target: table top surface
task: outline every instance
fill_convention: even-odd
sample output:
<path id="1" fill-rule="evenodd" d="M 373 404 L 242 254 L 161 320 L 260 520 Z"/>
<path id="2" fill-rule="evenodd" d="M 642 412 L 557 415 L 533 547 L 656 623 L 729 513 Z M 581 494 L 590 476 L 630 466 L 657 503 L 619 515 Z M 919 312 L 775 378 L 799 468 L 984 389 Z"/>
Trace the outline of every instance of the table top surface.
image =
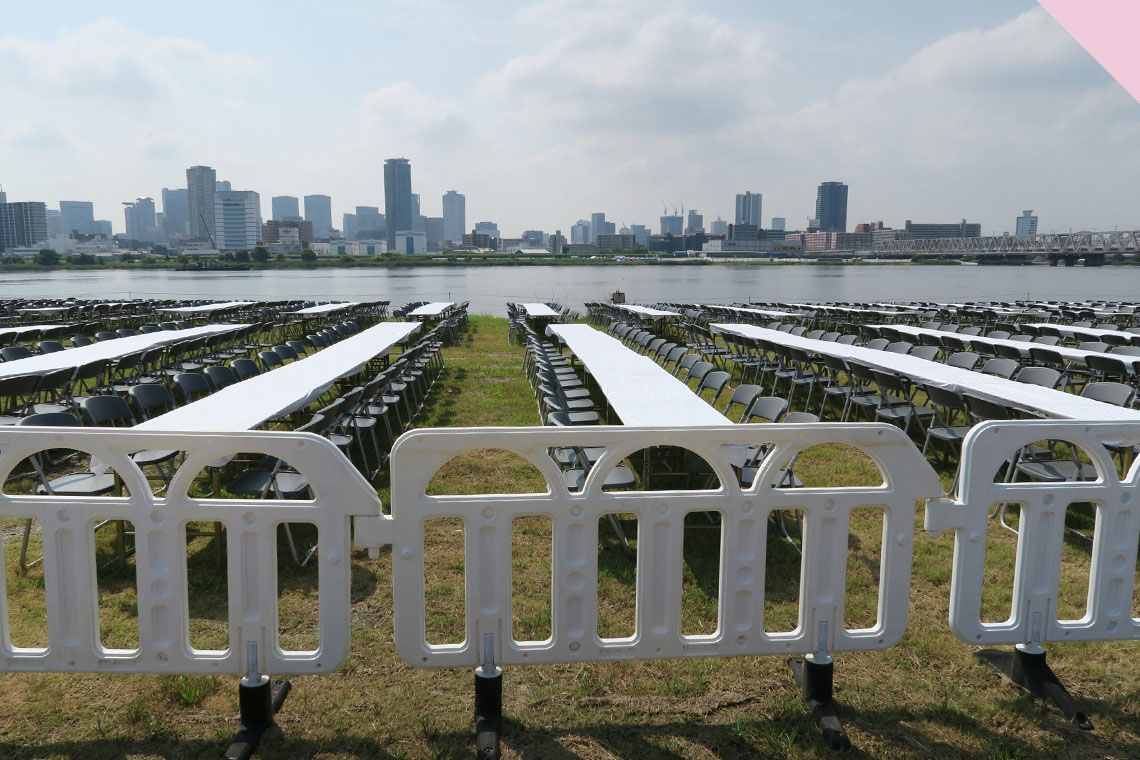
<path id="1" fill-rule="evenodd" d="M 732 424 L 731 421 L 698 396 L 687 386 L 648 357 L 640 355 L 609 335 L 584 324 L 558 324 L 547 327 L 548 333 L 559 337 L 588 370 L 606 396 L 610 406 L 621 419 L 624 425 L 635 426 L 671 425 L 695 427 Z"/>
<path id="2" fill-rule="evenodd" d="M 207 314 L 215 311 L 252 305 L 257 302 L 241 301 L 233 301 L 229 302 L 191 306 L 172 307 L 157 309 L 156 311 L 164 313 L 189 314 Z"/>
<path id="3" fill-rule="evenodd" d="M 408 313 L 408 316 L 437 316 L 456 304 L 453 302 L 433 302 L 421 306 Z"/>
<path id="4" fill-rule="evenodd" d="M 521 304 L 529 317 L 558 317 L 559 313 L 544 303 L 525 303 Z"/>
<path id="5" fill-rule="evenodd" d="M 344 302 L 340 303 L 335 303 L 323 304 L 305 308 L 299 310 L 287 312 L 292 315 L 307 316 L 322 315 L 327 313 L 360 305 L 359 302 Z"/>

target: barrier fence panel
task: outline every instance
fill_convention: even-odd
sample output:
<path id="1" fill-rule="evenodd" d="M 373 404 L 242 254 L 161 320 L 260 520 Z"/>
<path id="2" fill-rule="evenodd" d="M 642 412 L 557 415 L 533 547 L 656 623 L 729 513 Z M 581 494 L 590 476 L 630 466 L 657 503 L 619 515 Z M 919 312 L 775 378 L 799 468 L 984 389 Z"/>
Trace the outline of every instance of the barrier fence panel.
<path id="1" fill-rule="evenodd" d="M 1140 441 L 1140 424 L 1126 423 L 1023 421 L 982 423 L 970 431 L 963 444 L 958 495 L 928 502 L 925 526 L 931 533 L 954 530 L 955 546 L 951 586 L 950 627 L 964 642 L 979 645 L 1016 644 L 1015 653 L 982 652 L 983 659 L 1032 693 L 1049 700 L 1084 727 L 1091 727 L 1045 664 L 1043 644 L 1053 641 L 1108 641 L 1140 638 L 1140 620 L 1131 615 L 1140 526 L 1137 510 L 1140 467 L 1135 463 L 1121 480 L 1109 446 L 1125 450 Z M 981 622 L 988 531 L 997 527 L 990 514 L 1004 505 L 1016 505 L 1019 511 L 1011 613 L 1005 622 Z M 1077 619 L 1058 619 L 1058 605 L 1066 513 L 1072 504 L 1089 504 L 1096 513 L 1085 615 Z M 1042 441 L 1070 443 L 1078 458 L 1095 468 L 1095 479 L 1063 482 L 1028 481 L 999 483 L 994 479 L 1004 462 L 1042 455 L 1025 448 Z"/>
<path id="2" fill-rule="evenodd" d="M 709 427 L 705 428 L 502 428 L 418 430 L 404 435 L 392 450 L 392 518 L 356 522 L 356 543 L 364 547 L 392 543 L 396 646 L 402 658 L 416 667 L 481 667 L 561 662 L 768 654 L 811 655 L 810 662 L 830 669 L 829 652 L 884 649 L 898 641 L 906 627 L 916 499 L 938 497 L 942 491 L 937 476 L 900 429 L 884 424 L 817 424 Z M 466 586 L 465 639 L 457 644 L 430 644 L 425 635 L 424 521 L 436 518 L 458 518 L 464 525 Z M 552 634 L 546 641 L 519 641 L 512 638 L 511 528 L 516 517 L 547 516 L 552 523 Z M 632 637 L 606 640 L 597 634 L 597 535 L 599 519 L 617 513 L 637 516 L 636 623 Z M 682 547 L 685 515 L 705 511 L 719 516 L 722 526 L 718 627 L 712 635 L 688 636 L 681 633 Z M 547 480 L 546 493 L 490 495 L 427 495 L 427 487 L 438 469 L 455 456 L 477 449 L 504 449 L 529 460 Z M 803 524 L 798 625 L 788 632 L 768 632 L 764 619 L 765 560 L 770 517 L 779 510 L 800 510 Z M 859 506 L 882 509 L 884 520 L 877 621 L 870 628 L 848 629 L 844 623 L 849 517 Z M 610 469 L 638 450 L 665 446 L 686 448 L 708 463 L 720 484 L 705 491 L 602 491 Z M 875 487 L 783 488 L 783 466 L 809 447 L 838 441 L 858 448 L 872 459 L 883 475 L 883 484 Z M 605 448 L 579 492 L 568 490 L 549 450 L 572 446 Z M 750 488 L 742 488 L 732 465 L 741 463 L 749 446 L 764 443 L 772 446 Z"/>
<path id="3" fill-rule="evenodd" d="M 350 602 L 350 516 L 377 515 L 381 507 L 375 491 L 330 441 L 305 433 L 158 433 L 125 429 L 0 427 L 0 471 L 6 478 L 28 456 L 67 449 L 85 451 L 115 470 L 127 496 L 0 495 L 0 517 L 34 519 L 41 524 L 48 645 L 41 647 L 15 647 L 11 642 L 5 577 L 0 576 L 0 670 L 18 671 L 243 674 L 242 715 L 248 750 L 271 719 L 271 701 L 278 706 L 288 689 L 287 681 L 271 685 L 261 673 L 290 674 L 331 672 L 345 660 L 349 644 Z M 310 624 L 318 630 L 319 644 L 311 651 L 288 651 L 279 645 L 277 554 L 279 524 L 308 523 L 317 527 L 318 615 Z M 188 624 L 187 523 L 220 523 L 225 529 L 228 601 L 228 646 L 218 651 L 192 648 Z M 95 527 L 107 521 L 129 521 L 135 529 L 134 562 L 138 616 L 138 647 L 133 649 L 110 649 L 100 639 Z M 241 453 L 275 457 L 294 466 L 309 483 L 313 500 L 199 498 L 189 494 L 193 479 L 220 459 Z M 186 457 L 161 497 L 128 455 L 142 451 L 184 451 Z"/>

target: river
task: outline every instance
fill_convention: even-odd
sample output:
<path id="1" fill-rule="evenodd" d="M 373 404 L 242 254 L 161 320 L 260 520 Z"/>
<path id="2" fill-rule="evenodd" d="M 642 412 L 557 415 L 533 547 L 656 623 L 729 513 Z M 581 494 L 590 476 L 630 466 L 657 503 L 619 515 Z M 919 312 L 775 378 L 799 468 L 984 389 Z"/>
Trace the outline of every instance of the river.
<path id="1" fill-rule="evenodd" d="M 410 301 L 471 301 L 471 313 L 503 315 L 505 301 L 555 301 L 581 309 L 583 301 L 603 299 L 612 291 L 622 289 L 630 302 L 683 301 L 716 303 L 738 301 L 977 300 L 1098 298 L 1136 300 L 1140 295 L 1140 267 L 924 266 L 898 264 L 829 265 L 721 264 L 703 266 L 653 265 L 603 266 L 484 266 L 286 270 L 216 273 L 132 270 L 25 272 L 0 275 L 0 297 L 283 299 L 292 298 L 327 300 L 388 299 L 395 306 Z"/>

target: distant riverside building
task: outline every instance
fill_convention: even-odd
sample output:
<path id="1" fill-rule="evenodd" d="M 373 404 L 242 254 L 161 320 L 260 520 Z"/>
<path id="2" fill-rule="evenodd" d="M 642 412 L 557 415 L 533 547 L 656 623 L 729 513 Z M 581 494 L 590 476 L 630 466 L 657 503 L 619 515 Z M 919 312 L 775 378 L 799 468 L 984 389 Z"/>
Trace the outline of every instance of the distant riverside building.
<path id="1" fill-rule="evenodd" d="M 34 247 L 48 240 L 46 204 L 42 202 L 0 202 L 0 251 L 6 251 L 18 248 Z"/>
<path id="2" fill-rule="evenodd" d="M 611 235 L 615 233 L 615 224 L 612 222 L 607 222 L 603 211 L 591 214 L 590 227 L 590 240 L 587 242 L 596 242 L 599 235 Z"/>
<path id="3" fill-rule="evenodd" d="M 379 207 L 367 206 L 356 206 L 354 215 L 355 231 L 351 236 L 347 230 L 342 231 L 345 237 L 354 237 L 360 239 L 379 239 L 385 237 L 386 231 L 386 219 L 384 214 L 380 213 Z"/>
<path id="4" fill-rule="evenodd" d="M 254 248 L 259 241 L 261 232 L 261 220 L 259 194 L 253 191 L 234 191 L 219 191 L 215 193 L 215 208 L 214 212 L 216 227 L 215 247 L 219 250 L 248 250 Z"/>
<path id="5" fill-rule="evenodd" d="M 651 231 L 646 225 L 638 224 L 634 224 L 629 227 L 630 233 L 634 235 L 636 247 L 647 248 Z"/>
<path id="6" fill-rule="evenodd" d="M 315 194 L 304 196 L 304 220 L 312 222 L 315 239 L 325 239 L 329 237 L 332 226 L 331 199 L 328 195 Z"/>
<path id="7" fill-rule="evenodd" d="M 299 220 L 269 220 L 262 225 L 261 236 L 261 241 L 268 245 L 280 242 L 284 239 L 290 239 L 294 238 L 304 247 L 311 247 L 314 242 L 313 227 L 311 221 Z M 296 231 L 293 235 L 285 231 Z"/>
<path id="8" fill-rule="evenodd" d="M 588 244 L 590 233 L 590 222 L 586 220 L 578 220 L 570 229 L 571 233 L 570 244 Z"/>
<path id="9" fill-rule="evenodd" d="M 189 207 L 188 190 L 184 188 L 171 189 L 163 188 L 161 196 L 163 209 L 163 217 L 161 225 L 162 236 L 169 240 L 176 237 L 181 238 L 188 236 Z"/>
<path id="10" fill-rule="evenodd" d="M 477 222 L 474 228 L 473 233 L 481 235 L 486 235 L 497 241 L 501 240 L 502 236 L 496 223 L 488 221 Z"/>
<path id="11" fill-rule="evenodd" d="M 281 221 L 301 219 L 298 198 L 293 196 L 275 196 L 271 198 L 272 218 L 274 220 Z"/>
<path id="12" fill-rule="evenodd" d="M 523 246 L 530 248 L 547 248 L 546 234 L 541 230 L 527 230 L 522 233 Z"/>
<path id="13" fill-rule="evenodd" d="M 463 234 L 461 243 L 464 247 L 496 250 L 498 246 L 498 239 L 486 233 L 480 233 L 477 229 L 469 233 Z"/>
<path id="14" fill-rule="evenodd" d="M 841 182 L 829 181 L 820 184 L 817 191 L 815 214 L 820 232 L 846 232 L 847 221 L 848 186 Z"/>
<path id="15" fill-rule="evenodd" d="M 786 231 L 786 218 L 782 217 L 772 217 L 770 229 L 774 231 Z"/>
<path id="16" fill-rule="evenodd" d="M 635 236 L 631 234 L 603 234 L 595 241 L 599 251 L 604 252 L 631 249 L 637 247 L 636 243 Z"/>
<path id="17" fill-rule="evenodd" d="M 409 160 L 404 158 L 393 158 L 385 160 L 384 169 L 385 211 L 389 250 L 396 250 L 396 232 L 412 231 L 418 208 L 413 210 L 412 187 Z"/>
<path id="18" fill-rule="evenodd" d="M 710 227 L 709 232 L 712 234 L 727 234 L 728 222 L 722 219 L 718 216 L 716 220 L 712 221 L 709 226 Z"/>
<path id="19" fill-rule="evenodd" d="M 403 231 L 395 233 L 396 245 L 395 253 L 414 255 L 427 253 L 427 243 L 426 234 L 422 232 L 408 231 Z"/>
<path id="20" fill-rule="evenodd" d="M 750 191 L 736 195 L 735 224 L 752 224 L 758 227 L 762 227 L 762 193 L 753 193 Z"/>
<path id="21" fill-rule="evenodd" d="M 566 238 L 562 234 L 560 230 L 557 230 L 550 236 L 548 249 L 549 249 L 551 253 L 558 254 L 562 253 L 565 249 L 567 244 Z"/>
<path id="22" fill-rule="evenodd" d="M 152 198 L 138 198 L 133 202 L 124 202 L 124 211 L 126 235 L 128 240 L 152 241 L 157 238 L 158 231 L 157 227 L 155 205 Z"/>
<path id="23" fill-rule="evenodd" d="M 452 243 L 458 244 L 462 239 L 466 227 L 465 206 L 465 196 L 454 190 L 449 190 L 442 197 L 442 211 L 444 222 L 443 239 Z"/>
<path id="24" fill-rule="evenodd" d="M 59 238 L 63 236 L 63 231 L 60 211 L 51 209 L 46 209 L 46 219 L 47 231 L 49 239 Z"/>
<path id="25" fill-rule="evenodd" d="M 693 234 L 704 229 L 703 215 L 700 214 L 697 209 L 692 209 L 688 212 L 685 233 L 686 234 Z"/>
<path id="26" fill-rule="evenodd" d="M 683 220 L 681 216 L 674 214 L 672 215 L 664 215 L 659 218 L 660 226 L 660 234 L 665 235 L 670 235 L 679 236 L 683 234 Z"/>
<path id="27" fill-rule="evenodd" d="M 424 232 L 426 239 L 426 244 L 428 252 L 440 252 L 443 248 L 443 244 L 446 239 L 443 233 L 444 225 L 444 221 L 443 217 L 423 217 L 424 223 Z"/>
<path id="28" fill-rule="evenodd" d="M 215 182 L 215 191 L 225 191 L 227 192 L 232 190 L 232 182 L 224 180 L 220 180 Z"/>
<path id="29" fill-rule="evenodd" d="M 1016 219 L 1016 235 L 1036 235 L 1038 218 L 1032 214 L 1032 210 L 1024 210 L 1021 216 Z"/>
<path id="30" fill-rule="evenodd" d="M 944 224 L 940 223 L 914 223 L 910 220 L 906 220 L 904 228 L 905 234 L 905 239 L 973 238 L 981 236 L 981 223 L 969 223 L 964 219 L 959 223 Z"/>
<path id="31" fill-rule="evenodd" d="M 92 234 L 94 221 L 93 204 L 87 201 L 59 201 L 61 233 L 66 236 L 74 234 L 86 235 Z"/>
<path id="32" fill-rule="evenodd" d="M 216 171 L 210 167 L 198 165 L 188 168 L 186 172 L 187 177 L 189 228 L 190 237 L 198 239 L 215 239 L 215 222 L 214 218 L 216 185 Z"/>

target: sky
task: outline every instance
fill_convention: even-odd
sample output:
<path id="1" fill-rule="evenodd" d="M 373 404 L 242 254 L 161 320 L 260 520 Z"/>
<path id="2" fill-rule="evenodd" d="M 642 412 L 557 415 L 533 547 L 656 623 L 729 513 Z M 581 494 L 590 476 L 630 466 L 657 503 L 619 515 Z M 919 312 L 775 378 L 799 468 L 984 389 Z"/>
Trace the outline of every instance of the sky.
<path id="1" fill-rule="evenodd" d="M 663 208 L 699 209 L 707 224 L 718 216 L 733 222 L 735 193 L 762 192 L 764 217 L 786 216 L 789 228 L 800 228 L 813 213 L 817 185 L 826 180 L 849 184 L 848 224 L 977 221 L 985 234 L 1011 231 L 1023 208 L 1036 211 L 1040 230 L 1140 228 L 1135 176 L 1140 163 L 1140 106 L 1045 11 L 1029 0 L 958 0 L 954 3 L 828 0 L 551 0 L 537 3 L 412 0 L 169 3 L 59 0 L 5 8 L 0 34 L 0 181 L 11 200 L 92 200 L 97 215 L 123 231 L 122 202 L 185 185 L 185 167 L 206 163 L 237 189 L 258 190 L 265 218 L 273 195 L 329 194 L 335 225 L 357 205 L 383 206 L 382 160 L 406 156 L 424 215 L 441 215 L 441 195 L 451 188 L 467 195 L 467 225 L 493 220 L 508 238 L 528 229 L 562 230 L 600 210 L 619 226 L 641 222 L 656 231 Z"/>

